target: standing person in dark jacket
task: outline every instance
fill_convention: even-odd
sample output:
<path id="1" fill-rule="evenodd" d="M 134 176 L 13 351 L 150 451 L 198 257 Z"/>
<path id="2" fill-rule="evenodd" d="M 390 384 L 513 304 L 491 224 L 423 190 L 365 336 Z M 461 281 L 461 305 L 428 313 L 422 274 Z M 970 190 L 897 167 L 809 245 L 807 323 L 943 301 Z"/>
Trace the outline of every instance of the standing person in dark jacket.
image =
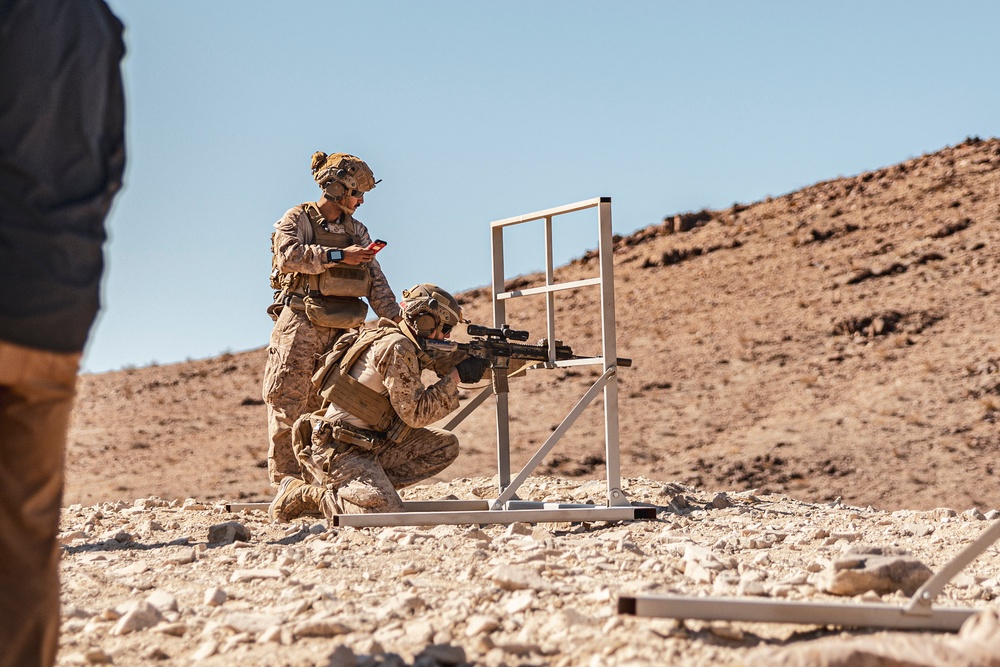
<path id="1" fill-rule="evenodd" d="M 104 221 L 115 193 L 120 189 L 124 165 L 124 103 L 120 67 L 124 51 L 122 25 L 101 0 L 0 0 L 0 307 L 0 666 L 53 665 L 58 648 L 59 614 L 58 548 L 56 543 L 64 477 L 63 457 L 80 356 L 99 306 L 99 289 L 103 266 Z"/>

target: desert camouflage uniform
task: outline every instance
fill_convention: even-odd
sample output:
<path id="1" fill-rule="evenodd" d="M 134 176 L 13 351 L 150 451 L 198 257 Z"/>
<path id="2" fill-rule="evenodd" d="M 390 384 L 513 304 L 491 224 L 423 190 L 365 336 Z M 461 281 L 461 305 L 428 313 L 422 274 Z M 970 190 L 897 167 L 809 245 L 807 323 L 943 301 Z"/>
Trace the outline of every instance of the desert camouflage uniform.
<path id="1" fill-rule="evenodd" d="M 319 358 L 343 331 L 313 324 L 301 310 L 286 306 L 280 313 L 271 334 L 263 381 L 263 398 L 267 406 L 269 446 L 268 457 L 268 476 L 273 487 L 284 477 L 301 473 L 291 445 L 291 429 L 298 416 L 320 409 L 321 401 L 310 381 Z M 326 247 L 314 243 L 313 227 L 302 205 L 289 210 L 275 225 L 275 250 L 281 271 L 308 274 L 320 274 L 326 267 Z M 400 311 L 394 295 L 377 261 L 373 259 L 369 266 L 372 279 L 368 300 L 377 315 L 390 319 L 399 316 Z M 349 233 L 357 245 L 366 246 L 372 242 L 366 226 L 349 216 L 346 225 L 340 220 L 327 223 L 332 233 Z"/>
<path id="2" fill-rule="evenodd" d="M 398 512 L 404 509 L 396 490 L 428 478 L 442 471 L 456 459 L 459 451 L 458 439 L 451 432 L 427 427 L 459 408 L 457 384 L 449 372 L 427 388 L 421 381 L 421 369 L 430 359 L 418 360 L 418 347 L 410 335 L 390 320 L 379 320 L 379 326 L 393 328 L 394 332 L 374 342 L 350 369 L 350 376 L 387 397 L 401 420 L 413 429 L 398 442 L 387 442 L 371 452 L 329 440 L 322 424 L 344 422 L 358 429 L 371 430 L 372 426 L 334 405 L 329 406 L 322 420 L 314 420 L 311 439 L 296 438 L 296 453 L 304 469 L 303 477 L 308 482 L 324 489 L 339 500 L 339 511 L 350 513 Z"/>

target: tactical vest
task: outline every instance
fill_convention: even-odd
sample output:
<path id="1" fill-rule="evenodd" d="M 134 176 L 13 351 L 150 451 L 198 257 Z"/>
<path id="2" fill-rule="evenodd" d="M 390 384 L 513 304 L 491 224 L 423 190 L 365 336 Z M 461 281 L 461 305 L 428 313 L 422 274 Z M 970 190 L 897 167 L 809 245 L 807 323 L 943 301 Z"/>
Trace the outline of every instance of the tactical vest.
<path id="1" fill-rule="evenodd" d="M 367 297 L 371 286 L 371 275 L 367 265 L 361 266 L 335 265 L 327 268 L 322 274 L 309 276 L 309 290 L 325 296 L 360 297 Z M 352 234 L 331 232 L 317 208 L 311 204 L 306 204 L 304 208 L 313 226 L 315 243 L 325 247 L 336 248 L 345 248 L 356 243 Z M 348 218 L 352 228 L 354 219 Z"/>
<path id="2" fill-rule="evenodd" d="M 343 297 L 368 297 L 371 284 L 371 275 L 367 265 L 360 266 L 334 265 L 326 268 L 322 273 L 313 275 L 297 273 L 281 274 L 273 264 L 272 269 L 272 288 L 297 296 L 315 295 Z M 309 219 L 312 226 L 315 244 L 332 249 L 342 249 L 360 242 L 354 234 L 329 231 L 326 221 L 313 203 L 307 202 L 301 206 Z M 348 223 L 353 229 L 353 219 L 348 217 Z M 272 252 L 274 251 L 272 234 Z"/>
<path id="3" fill-rule="evenodd" d="M 344 334 L 336 342 L 331 350 L 323 357 L 319 368 L 312 377 L 312 382 L 324 400 L 324 405 L 333 404 L 366 423 L 390 441 L 398 443 L 411 429 L 397 414 L 388 397 L 360 382 L 349 375 L 350 368 L 375 342 L 387 336 L 394 335 L 405 336 L 391 320 L 380 319 L 377 327 Z M 418 357 L 422 351 L 417 347 Z"/>

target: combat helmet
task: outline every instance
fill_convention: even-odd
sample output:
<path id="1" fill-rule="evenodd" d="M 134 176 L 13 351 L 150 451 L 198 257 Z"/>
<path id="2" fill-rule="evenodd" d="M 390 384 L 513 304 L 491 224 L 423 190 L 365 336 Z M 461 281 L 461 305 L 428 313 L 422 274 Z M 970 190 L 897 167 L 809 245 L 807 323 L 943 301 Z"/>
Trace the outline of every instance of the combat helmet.
<path id="1" fill-rule="evenodd" d="M 366 163 L 358 157 L 349 154 L 339 153 L 328 155 L 321 150 L 312 155 L 312 171 L 314 179 L 323 190 L 325 197 L 333 201 L 338 201 L 345 195 L 357 197 L 373 189 L 379 181 L 375 181 L 373 173 Z"/>
<path id="2" fill-rule="evenodd" d="M 434 284 L 424 283 L 403 291 L 401 305 L 402 315 L 420 337 L 429 337 L 439 328 L 445 333 L 449 333 L 453 327 L 462 322 L 462 310 L 457 301 L 451 294 Z"/>

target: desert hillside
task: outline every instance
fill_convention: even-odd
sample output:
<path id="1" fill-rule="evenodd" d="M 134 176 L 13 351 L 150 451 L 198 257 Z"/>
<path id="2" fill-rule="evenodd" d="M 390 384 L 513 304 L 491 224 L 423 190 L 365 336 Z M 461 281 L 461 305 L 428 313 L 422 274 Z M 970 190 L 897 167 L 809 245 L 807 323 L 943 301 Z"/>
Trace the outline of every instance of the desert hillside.
<path id="1" fill-rule="evenodd" d="M 826 181 L 783 196 L 724 209 L 679 214 L 616 240 L 615 261 L 619 354 L 635 361 L 619 373 L 622 474 L 674 481 L 700 489 L 781 493 L 809 502 L 834 500 L 882 509 L 993 508 L 1000 506 L 998 476 L 1000 375 L 1000 140 L 970 139 L 959 145 L 852 177 Z M 263 348 L 205 360 L 82 376 L 69 439 L 67 503 L 91 503 L 140 497 L 265 500 L 271 493 L 266 480 L 264 407 L 259 396 Z M 511 413 L 515 465 L 525 462 L 593 381 L 597 372 L 566 369 L 536 372 L 512 384 Z M 573 427 L 542 467 L 547 475 L 600 479 L 603 474 L 602 422 L 598 404 Z M 458 428 L 464 453 L 441 479 L 495 475 L 493 416 L 488 403 Z M 598 351 L 598 309 L 595 289 L 558 294 L 559 335 L 580 354 Z M 544 329 L 544 301 L 521 300 L 509 312 L 511 324 L 540 337 Z M 489 289 L 477 289 L 460 295 L 473 320 L 490 323 Z M 558 269 L 559 281 L 596 276 L 596 257 L 586 256 Z M 511 285 L 539 284 L 538 275 L 511 279 Z"/>

